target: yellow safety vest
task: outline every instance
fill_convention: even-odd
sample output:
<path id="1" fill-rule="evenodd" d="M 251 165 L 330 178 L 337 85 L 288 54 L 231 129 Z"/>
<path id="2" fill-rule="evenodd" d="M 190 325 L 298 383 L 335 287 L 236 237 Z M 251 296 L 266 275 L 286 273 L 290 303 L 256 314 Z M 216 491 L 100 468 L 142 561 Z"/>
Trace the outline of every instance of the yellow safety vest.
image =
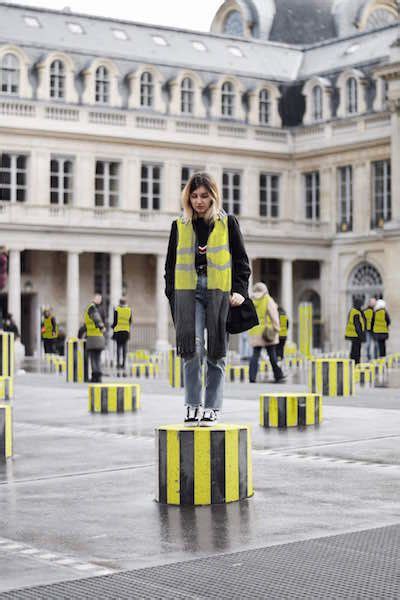
<path id="1" fill-rule="evenodd" d="M 124 331 L 125 332 L 129 332 L 130 328 L 131 308 L 126 306 L 116 306 L 117 318 L 117 323 L 114 329 L 115 333 Z"/>
<path id="2" fill-rule="evenodd" d="M 364 314 L 366 325 L 366 329 L 367 331 L 371 331 L 372 320 L 373 314 L 374 312 L 372 307 L 369 307 L 364 310 Z"/>
<path id="3" fill-rule="evenodd" d="M 388 327 L 386 320 L 386 313 L 385 309 L 378 309 L 375 313 L 375 317 L 374 321 L 373 330 L 374 333 L 382 333 L 386 334 L 389 332 Z"/>
<path id="4" fill-rule="evenodd" d="M 279 338 L 283 338 L 287 337 L 288 333 L 288 318 L 286 314 L 280 314 L 279 318 L 280 322 L 280 327 Z"/>
<path id="5" fill-rule="evenodd" d="M 86 328 L 86 333 L 87 337 L 96 336 L 101 336 L 103 335 L 102 331 L 98 328 L 92 318 L 90 317 L 88 312 L 90 307 L 94 305 L 93 303 L 90 303 L 87 307 L 85 311 L 84 318 L 84 320 Z"/>
<path id="6" fill-rule="evenodd" d="M 351 338 L 358 339 L 358 335 L 355 326 L 354 319 L 357 314 L 360 318 L 360 323 L 363 332 L 365 329 L 365 323 L 361 311 L 357 309 L 352 308 L 349 313 L 348 320 L 345 332 L 345 338 Z"/>
<path id="7" fill-rule="evenodd" d="M 52 317 L 48 317 L 44 318 L 43 323 L 44 330 L 42 334 L 42 338 L 45 339 L 56 339 L 57 337 L 57 328 L 56 326 L 56 331 L 54 334 L 53 332 Z"/>
<path id="8" fill-rule="evenodd" d="M 231 266 L 232 260 L 229 245 L 228 216 L 224 215 L 215 221 L 214 226 L 209 236 L 207 244 L 207 285 L 208 289 L 218 290 L 229 293 L 232 286 L 232 270 Z M 197 273 L 195 267 L 195 243 L 196 245 L 195 233 L 191 222 L 185 223 L 181 217 L 177 221 L 178 239 L 175 272 L 175 290 L 195 290 L 197 285 Z"/>
<path id="9" fill-rule="evenodd" d="M 266 295 L 259 299 L 252 299 L 254 305 L 256 309 L 257 316 L 260 323 L 248 331 L 249 336 L 261 336 L 263 331 L 266 326 L 271 327 L 272 325 L 271 318 L 267 313 L 268 305 L 270 300 L 270 296 Z"/>

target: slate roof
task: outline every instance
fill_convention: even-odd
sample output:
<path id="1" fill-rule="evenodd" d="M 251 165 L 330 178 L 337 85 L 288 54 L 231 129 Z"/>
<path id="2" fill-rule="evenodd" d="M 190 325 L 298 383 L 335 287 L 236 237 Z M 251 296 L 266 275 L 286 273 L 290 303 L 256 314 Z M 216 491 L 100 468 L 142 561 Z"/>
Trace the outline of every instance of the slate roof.
<path id="1" fill-rule="evenodd" d="M 269 37 L 270 41 L 279 41 L 292 44 L 310 44 L 337 37 L 337 31 L 334 17 L 332 13 L 332 0 L 276 0 L 276 11 Z"/>

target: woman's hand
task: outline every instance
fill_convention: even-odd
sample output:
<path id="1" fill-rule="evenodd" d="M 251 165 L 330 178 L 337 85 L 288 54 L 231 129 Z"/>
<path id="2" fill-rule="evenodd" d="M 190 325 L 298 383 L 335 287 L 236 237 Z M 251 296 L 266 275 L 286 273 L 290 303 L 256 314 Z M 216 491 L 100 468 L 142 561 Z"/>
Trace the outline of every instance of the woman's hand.
<path id="1" fill-rule="evenodd" d="M 230 306 L 235 307 L 239 306 L 244 302 L 245 298 L 240 294 L 236 292 L 234 292 L 230 297 Z"/>

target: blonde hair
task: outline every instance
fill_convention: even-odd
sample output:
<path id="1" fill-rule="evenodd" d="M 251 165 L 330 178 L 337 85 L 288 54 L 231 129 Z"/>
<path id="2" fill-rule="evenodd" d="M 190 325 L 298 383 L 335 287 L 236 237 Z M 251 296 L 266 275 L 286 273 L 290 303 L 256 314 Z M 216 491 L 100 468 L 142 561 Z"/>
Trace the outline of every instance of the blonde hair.
<path id="1" fill-rule="evenodd" d="M 217 184 L 213 177 L 203 171 L 192 175 L 182 191 L 182 203 L 184 219 L 187 223 L 196 218 L 196 214 L 191 205 L 191 194 L 197 189 L 202 186 L 206 187 L 211 199 L 211 203 L 209 208 L 204 217 L 205 221 L 214 222 L 220 217 L 221 211 L 221 199 Z"/>

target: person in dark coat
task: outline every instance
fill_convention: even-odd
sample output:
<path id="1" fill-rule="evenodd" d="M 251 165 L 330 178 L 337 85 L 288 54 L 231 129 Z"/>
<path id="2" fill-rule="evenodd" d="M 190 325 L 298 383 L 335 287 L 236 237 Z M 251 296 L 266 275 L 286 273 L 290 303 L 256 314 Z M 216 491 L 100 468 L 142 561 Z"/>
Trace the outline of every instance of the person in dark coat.
<path id="1" fill-rule="evenodd" d="M 349 312 L 348 317 L 345 334 L 345 339 L 351 342 L 350 359 L 354 360 L 356 364 L 360 364 L 361 348 L 362 343 L 365 342 L 366 336 L 366 328 L 364 316 L 362 309 L 362 300 L 356 297 L 353 302 L 353 306 Z"/>
<path id="2" fill-rule="evenodd" d="M 96 293 L 92 302 L 90 302 L 85 311 L 84 320 L 86 328 L 86 348 L 91 364 L 92 374 L 91 383 L 101 383 L 102 378 L 101 359 L 101 354 L 105 347 L 105 339 L 104 335 L 106 330 L 105 324 L 101 315 L 102 294 Z"/>

